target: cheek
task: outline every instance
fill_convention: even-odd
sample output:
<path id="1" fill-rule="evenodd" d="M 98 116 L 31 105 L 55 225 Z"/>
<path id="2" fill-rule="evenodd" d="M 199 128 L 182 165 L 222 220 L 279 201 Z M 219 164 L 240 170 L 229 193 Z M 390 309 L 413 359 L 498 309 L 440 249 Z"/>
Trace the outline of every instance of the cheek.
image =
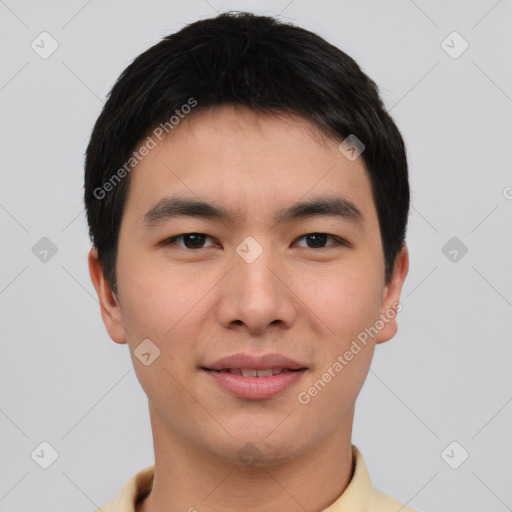
<path id="1" fill-rule="evenodd" d="M 199 337 L 196 331 L 201 324 L 197 317 L 205 311 L 199 301 L 207 289 L 207 283 L 197 283 L 199 288 L 185 279 L 178 268 L 165 270 L 154 265 L 145 265 L 141 262 L 127 261 L 119 266 L 119 282 L 124 285 L 120 288 L 122 317 L 129 330 L 127 337 L 134 369 L 140 384 L 153 405 L 162 414 L 168 415 L 168 422 L 172 425 L 181 412 L 194 406 L 193 401 L 188 394 L 183 392 L 183 385 L 192 367 L 193 362 L 190 355 L 194 353 L 194 344 Z M 148 366 L 138 357 L 141 353 L 141 342 L 148 339 L 155 344 L 158 355 Z"/>
<path id="2" fill-rule="evenodd" d="M 304 301 L 320 320 L 319 324 L 323 332 L 317 341 L 317 352 L 319 364 L 303 390 L 306 394 L 302 403 L 311 401 L 314 408 L 325 409 L 327 414 L 326 419 L 338 420 L 350 409 L 366 378 L 371 362 L 375 344 L 372 337 L 367 333 L 379 318 L 381 291 L 377 275 L 338 271 L 324 276 L 317 275 L 316 282 L 317 287 L 310 286 L 303 288 L 304 296 L 309 298 L 310 302 Z"/>
<path id="3" fill-rule="evenodd" d="M 323 333 L 317 341 L 316 351 L 318 358 L 318 363 L 310 377 L 299 390 L 302 394 L 297 397 L 300 404 L 315 417 L 322 417 L 323 434 L 329 434 L 351 413 L 355 400 L 363 385 L 369 370 L 375 346 L 373 339 L 368 335 L 366 329 L 372 326 L 379 317 L 379 304 L 377 290 L 366 282 L 366 288 L 354 278 L 341 281 L 332 280 L 329 285 L 324 285 L 322 294 L 317 294 L 313 309 L 322 321 Z"/>
<path id="4" fill-rule="evenodd" d="M 374 323 L 379 316 L 382 288 L 378 283 L 378 279 L 370 274 L 364 275 L 355 271 L 351 272 L 338 271 L 317 273 L 314 279 L 308 281 L 302 285 L 304 301 L 305 305 L 316 313 L 317 317 L 322 320 L 324 327 L 330 333 L 330 337 L 335 336 L 337 341 L 342 343 L 353 337 L 357 337 L 360 332 Z"/>
<path id="5" fill-rule="evenodd" d="M 190 372 L 195 371 L 195 355 L 203 337 L 201 329 L 207 322 L 209 304 L 206 295 L 219 279 L 215 276 L 198 279 L 196 273 L 186 272 L 178 267 L 160 266 L 153 261 L 147 262 L 126 259 L 122 264 L 118 265 L 121 301 L 123 320 L 129 331 L 127 337 L 133 364 L 138 380 L 152 402 L 163 410 L 178 411 L 193 406 L 187 399 L 180 384 L 190 378 Z M 147 338 L 157 346 L 159 355 L 150 366 L 145 366 L 137 357 L 139 344 Z"/>
<path id="6" fill-rule="evenodd" d="M 123 318 L 130 331 L 128 337 L 134 340 L 141 337 L 159 340 L 164 344 L 173 337 L 173 333 L 182 330 L 190 318 L 197 314 L 201 311 L 200 302 L 201 298 L 210 287 L 208 279 L 198 279 L 184 274 L 183 270 L 176 266 L 171 267 L 158 265 L 155 261 L 139 261 L 126 259 L 124 262 L 120 261 L 118 265 L 118 271 Z"/>

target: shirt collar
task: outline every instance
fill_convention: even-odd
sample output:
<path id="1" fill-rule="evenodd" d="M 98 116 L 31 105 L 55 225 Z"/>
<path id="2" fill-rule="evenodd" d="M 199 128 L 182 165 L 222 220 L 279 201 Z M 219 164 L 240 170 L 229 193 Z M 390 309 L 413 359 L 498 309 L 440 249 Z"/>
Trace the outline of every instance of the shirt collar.
<path id="1" fill-rule="evenodd" d="M 347 487 L 336 501 L 321 512 L 367 512 L 370 506 L 370 502 L 373 490 L 369 474 L 363 458 L 356 446 L 352 445 L 352 453 L 354 472 L 350 481 Z"/>

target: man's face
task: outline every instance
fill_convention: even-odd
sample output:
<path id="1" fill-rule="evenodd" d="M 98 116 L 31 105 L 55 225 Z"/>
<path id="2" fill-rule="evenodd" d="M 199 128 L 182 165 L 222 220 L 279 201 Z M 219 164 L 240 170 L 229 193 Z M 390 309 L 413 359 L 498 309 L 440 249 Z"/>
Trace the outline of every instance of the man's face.
<path id="1" fill-rule="evenodd" d="M 129 345 L 136 374 L 149 400 L 153 428 L 161 434 L 224 460 L 236 461 L 251 442 L 257 449 L 259 464 L 271 465 L 314 449 L 338 431 L 350 435 L 355 400 L 369 369 L 375 343 L 390 339 L 397 329 L 394 320 L 388 320 L 380 333 L 355 349 L 353 343 L 365 329 L 373 326 L 398 300 L 406 270 L 389 286 L 385 286 L 383 254 L 378 219 L 368 176 L 362 158 L 351 161 L 338 150 L 338 142 L 324 138 L 301 117 L 279 118 L 224 106 L 182 120 L 170 139 L 160 143 L 133 169 L 119 235 L 117 267 L 119 305 L 106 305 L 105 323 L 113 340 Z M 219 359 L 236 354 L 256 357 L 274 353 L 293 360 L 306 369 L 285 377 L 226 377 L 236 388 L 224 387 L 225 375 L 209 370 Z M 296 204 L 327 198 L 350 202 L 361 212 L 360 220 L 342 208 L 341 213 L 300 215 L 276 216 Z M 170 197 L 213 204 L 231 213 L 231 219 L 197 215 L 169 215 L 171 209 L 158 203 Z M 160 355 L 147 366 L 133 353 L 144 339 L 158 347 Z M 255 383 L 255 379 L 271 379 L 275 384 Z M 307 392 L 317 382 L 317 392 Z M 343 357 L 350 350 L 354 357 Z"/>

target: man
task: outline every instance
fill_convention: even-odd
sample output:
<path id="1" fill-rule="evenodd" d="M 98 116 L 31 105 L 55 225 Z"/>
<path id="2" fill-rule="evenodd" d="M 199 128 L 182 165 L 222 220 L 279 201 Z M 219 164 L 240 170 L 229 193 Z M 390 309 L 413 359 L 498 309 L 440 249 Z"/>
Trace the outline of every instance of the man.
<path id="1" fill-rule="evenodd" d="M 382 105 L 376 86 L 351 58 L 310 31 L 249 13 L 228 13 L 191 24 L 139 55 L 118 79 L 94 128 L 86 154 L 85 201 L 93 246 L 89 256 L 90 274 L 100 301 L 102 318 L 113 341 L 128 344 L 137 377 L 148 398 L 156 463 L 130 478 L 116 499 L 102 508 L 103 512 L 252 511 L 407 512 L 408 508 L 372 488 L 362 454 L 351 443 L 355 401 L 368 373 L 375 345 L 391 339 L 396 334 L 401 289 L 409 268 L 405 239 L 409 200 L 406 153 L 401 135 Z"/>

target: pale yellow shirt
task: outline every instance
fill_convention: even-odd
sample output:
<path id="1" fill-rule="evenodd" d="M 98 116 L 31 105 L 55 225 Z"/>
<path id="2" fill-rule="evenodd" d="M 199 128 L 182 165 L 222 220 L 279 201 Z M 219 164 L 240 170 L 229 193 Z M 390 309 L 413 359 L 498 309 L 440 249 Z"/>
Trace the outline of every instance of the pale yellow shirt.
<path id="1" fill-rule="evenodd" d="M 352 444 L 352 451 L 355 462 L 355 469 L 351 481 L 341 496 L 320 512 L 414 512 L 413 510 L 405 506 L 388 496 L 376 490 L 372 486 L 366 465 L 358 449 Z M 149 466 L 136 474 L 128 480 L 117 497 L 94 512 L 134 512 L 137 500 L 148 494 L 152 486 L 154 471 L 154 466 Z"/>

